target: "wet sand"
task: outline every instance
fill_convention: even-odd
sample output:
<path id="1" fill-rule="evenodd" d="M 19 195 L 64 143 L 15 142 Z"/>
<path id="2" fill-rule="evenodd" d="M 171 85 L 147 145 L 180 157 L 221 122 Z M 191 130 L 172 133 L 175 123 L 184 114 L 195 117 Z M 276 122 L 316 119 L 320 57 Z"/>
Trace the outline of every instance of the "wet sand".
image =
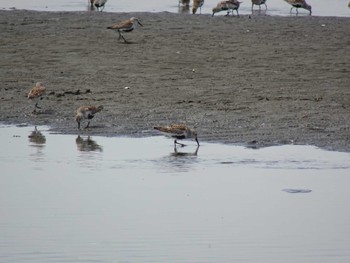
<path id="1" fill-rule="evenodd" d="M 161 13 L 42 12 L 26 11 L 0 11 L 0 79 L 1 123 L 26 123 L 36 125 L 50 125 L 54 131 L 65 133 L 78 133 L 74 116 L 76 108 L 82 105 L 104 105 L 104 110 L 93 119 L 90 129 L 82 132 L 94 135 L 119 136 L 145 136 L 159 134 L 151 128 L 155 125 L 177 122 L 195 126 L 199 134 L 199 140 L 243 144 L 259 147 L 278 144 L 311 144 L 327 149 L 350 151 L 350 18 L 301 16 L 286 17 L 252 16 L 231 17 Z M 132 44 L 119 43 L 117 33 L 106 29 L 110 24 L 134 16 L 139 17 L 144 25 L 125 36 Z M 27 93 L 37 81 L 43 82 L 48 90 L 46 98 L 40 102 L 42 109 L 40 114 L 32 115 L 34 103 L 26 98 Z"/>

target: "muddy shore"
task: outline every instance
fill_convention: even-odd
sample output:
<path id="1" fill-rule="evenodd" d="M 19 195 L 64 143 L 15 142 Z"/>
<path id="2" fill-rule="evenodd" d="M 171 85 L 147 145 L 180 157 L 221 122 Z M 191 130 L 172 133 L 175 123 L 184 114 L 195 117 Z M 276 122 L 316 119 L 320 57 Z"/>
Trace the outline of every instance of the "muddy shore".
<path id="1" fill-rule="evenodd" d="M 16 11 L 0 11 L 0 93 L 1 113 L 0 122 L 18 124 L 49 125 L 53 131 L 65 133 L 78 133 L 74 116 L 76 108 L 82 105 L 103 105 L 104 109 L 91 123 L 91 128 L 82 132 L 93 135 L 118 136 L 146 136 L 158 134 L 152 127 L 159 124 L 184 123 L 197 129 L 200 141 L 207 141 L 262 146 L 281 144 L 309 144 L 332 150 L 350 151 L 350 18 L 302 16 L 296 17 L 247 16 L 233 17 L 160 13 L 52 12 Z M 118 41 L 118 34 L 105 28 L 114 23 L 134 16 L 139 17 L 144 26 L 124 35 L 130 44 Z M 28 92 L 40 80 L 47 88 L 47 96 L 40 103 L 42 107 L 40 114 L 31 114 L 35 104 L 26 97 Z"/>

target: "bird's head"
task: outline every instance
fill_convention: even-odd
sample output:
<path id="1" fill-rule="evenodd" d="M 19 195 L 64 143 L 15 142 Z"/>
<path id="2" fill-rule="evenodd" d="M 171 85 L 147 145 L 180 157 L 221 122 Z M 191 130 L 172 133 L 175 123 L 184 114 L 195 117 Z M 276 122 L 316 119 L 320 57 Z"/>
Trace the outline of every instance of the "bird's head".
<path id="1" fill-rule="evenodd" d="M 135 24 L 136 23 L 140 25 L 141 26 L 143 26 L 139 19 L 135 17 L 130 18 L 130 20 Z"/>

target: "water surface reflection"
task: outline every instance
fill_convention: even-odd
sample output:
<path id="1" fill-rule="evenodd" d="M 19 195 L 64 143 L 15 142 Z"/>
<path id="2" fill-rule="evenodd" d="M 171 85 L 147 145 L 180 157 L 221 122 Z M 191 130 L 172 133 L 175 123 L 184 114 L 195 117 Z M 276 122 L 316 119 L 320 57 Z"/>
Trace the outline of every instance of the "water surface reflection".
<path id="1" fill-rule="evenodd" d="M 199 148 L 192 146 L 173 148 L 173 143 L 166 138 L 161 137 L 141 138 L 113 138 L 50 134 L 45 127 L 19 127 L 3 126 L 0 130 L 0 140 L 5 150 L 0 151 L 0 208 L 0 262 L 174 262 L 178 263 L 213 262 L 350 262 L 350 211 L 348 204 L 350 197 L 350 172 L 349 153 L 330 152 L 309 146 L 286 146 L 252 149 L 236 146 L 202 142 Z"/>

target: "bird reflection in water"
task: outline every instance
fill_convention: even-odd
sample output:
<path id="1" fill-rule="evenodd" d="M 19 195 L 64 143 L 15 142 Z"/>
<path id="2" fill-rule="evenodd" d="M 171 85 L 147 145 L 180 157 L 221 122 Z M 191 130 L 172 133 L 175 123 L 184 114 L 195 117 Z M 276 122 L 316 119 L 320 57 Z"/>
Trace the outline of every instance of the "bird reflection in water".
<path id="1" fill-rule="evenodd" d="M 86 152 L 101 152 L 103 151 L 102 146 L 101 146 L 98 144 L 88 136 L 87 138 L 84 138 L 79 135 L 78 136 L 76 139 L 76 142 L 77 148 L 79 151 Z"/>
<path id="2" fill-rule="evenodd" d="M 44 147 L 46 142 L 46 138 L 39 130 L 38 132 L 36 125 L 35 128 L 28 137 L 30 142 L 32 146 L 39 147 Z"/>
<path id="3" fill-rule="evenodd" d="M 177 147 L 174 147 L 174 152 L 170 154 L 175 157 L 182 157 L 193 156 L 197 156 L 199 148 L 199 146 L 197 146 L 195 151 L 193 152 L 187 152 L 179 151 Z"/>

